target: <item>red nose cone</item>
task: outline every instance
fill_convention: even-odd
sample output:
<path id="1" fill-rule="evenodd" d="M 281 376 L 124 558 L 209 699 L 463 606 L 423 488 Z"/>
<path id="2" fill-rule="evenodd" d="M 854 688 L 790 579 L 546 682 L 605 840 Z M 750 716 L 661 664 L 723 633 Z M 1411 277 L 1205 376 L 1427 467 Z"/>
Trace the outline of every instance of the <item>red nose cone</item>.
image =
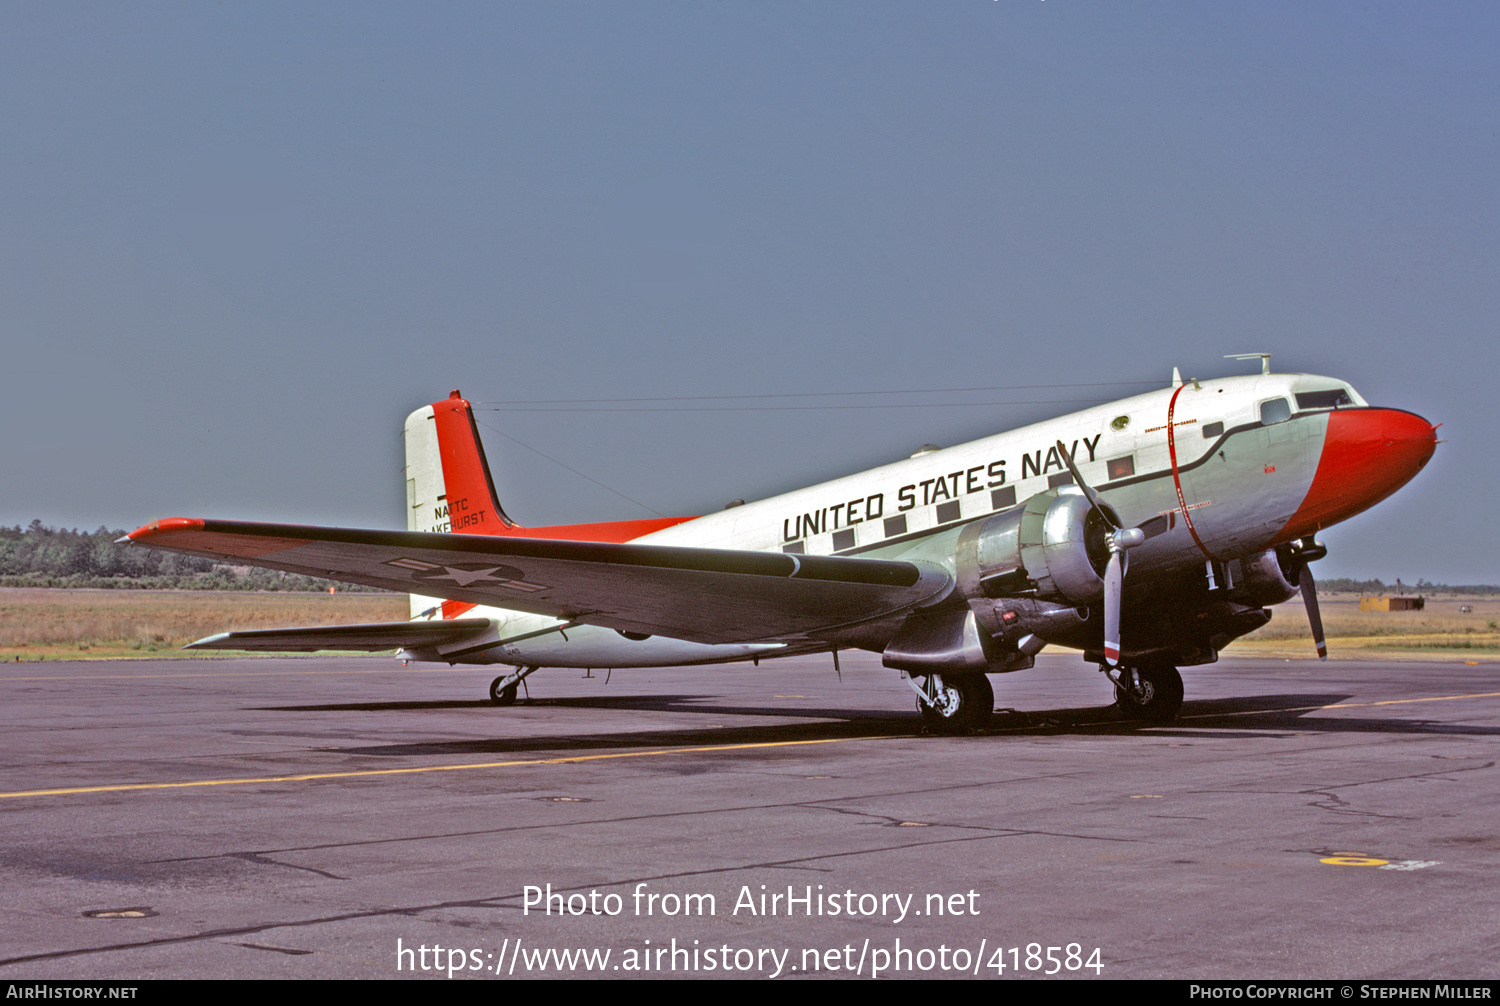
<path id="1" fill-rule="evenodd" d="M 1323 450 L 1311 487 L 1295 515 L 1276 538 L 1286 542 L 1307 535 L 1357 514 L 1386 498 L 1416 475 L 1432 456 L 1436 442 L 1436 428 L 1417 415 L 1399 410 L 1371 408 L 1342 410 L 1330 413 Z"/>

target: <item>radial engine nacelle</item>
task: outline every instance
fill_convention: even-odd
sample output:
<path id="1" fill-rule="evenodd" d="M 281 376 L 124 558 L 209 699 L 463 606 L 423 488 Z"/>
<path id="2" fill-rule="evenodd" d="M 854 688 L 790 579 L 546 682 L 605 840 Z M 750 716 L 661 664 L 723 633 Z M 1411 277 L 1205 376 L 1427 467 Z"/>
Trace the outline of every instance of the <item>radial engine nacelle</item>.
<path id="1" fill-rule="evenodd" d="M 1035 495 L 1021 504 L 964 527 L 958 537 L 954 557 L 956 594 L 967 606 L 952 605 L 911 616 L 883 652 L 885 665 L 919 673 L 1017 670 L 1031 666 L 1033 656 L 1048 642 L 1082 647 L 1091 643 L 1098 630 L 1088 624 L 1090 607 L 1099 603 L 1103 594 L 1103 573 L 1110 554 L 1104 538 L 1109 529 L 1085 496 L 1053 489 Z"/>

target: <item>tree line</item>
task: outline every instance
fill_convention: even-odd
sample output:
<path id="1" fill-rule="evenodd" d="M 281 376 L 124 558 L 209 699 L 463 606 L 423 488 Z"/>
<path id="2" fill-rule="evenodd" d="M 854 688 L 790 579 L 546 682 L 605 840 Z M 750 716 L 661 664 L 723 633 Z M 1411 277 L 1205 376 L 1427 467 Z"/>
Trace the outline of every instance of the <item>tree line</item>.
<path id="1" fill-rule="evenodd" d="M 1421 578 L 1414 584 L 1404 583 L 1388 585 L 1379 579 L 1361 580 L 1346 578 L 1317 578 L 1318 589 L 1323 592 L 1343 592 L 1382 596 L 1405 595 L 1466 594 L 1487 595 L 1500 593 L 1500 586 L 1490 585 L 1452 585 L 1433 583 Z"/>
<path id="2" fill-rule="evenodd" d="M 212 560 L 150 549 L 119 541 L 127 532 L 102 526 L 93 532 L 44 526 L 39 519 L 26 526 L 0 527 L 0 587 L 245 590 L 268 591 L 327 591 L 331 585 L 342 591 L 377 592 L 371 588 L 301 575 L 250 567 L 234 566 Z"/>

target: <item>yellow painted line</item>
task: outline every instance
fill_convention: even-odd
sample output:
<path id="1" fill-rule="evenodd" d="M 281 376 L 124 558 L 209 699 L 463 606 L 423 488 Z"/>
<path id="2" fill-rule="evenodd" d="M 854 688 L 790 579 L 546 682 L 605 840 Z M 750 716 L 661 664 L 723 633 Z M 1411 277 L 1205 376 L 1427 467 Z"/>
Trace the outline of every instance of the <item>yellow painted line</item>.
<path id="1" fill-rule="evenodd" d="M 846 741 L 884 739 L 889 735 L 880 738 L 862 737 L 818 739 L 783 742 L 763 742 L 676 749 L 666 749 L 498 762 L 454 764 L 390 769 L 296 774 L 276 776 L 198 780 L 178 782 L 122 784 L 8 792 L 0 792 L 0 799 L 149 790 L 160 790 L 233 785 L 282 783 L 383 776 L 565 764 L 605 760 L 696 753 L 704 753 L 837 743 Z"/>
<path id="2" fill-rule="evenodd" d="M 184 678 L 205 677 L 216 678 L 229 677 L 236 678 L 266 676 L 307 675 L 384 674 L 433 673 L 464 673 L 455 668 L 403 668 L 355 670 L 341 669 L 317 671 L 313 670 L 230 673 L 187 672 L 182 673 L 93 675 L 72 675 L 9 677 L 0 676 L 0 682 L 15 682 L 79 680 L 133 680 L 155 678 Z"/>
<path id="3" fill-rule="evenodd" d="M 1387 700 L 1376 702 L 1366 703 L 1348 704 L 1348 707 L 1361 706 L 1375 706 L 1421 702 L 1442 701 L 1471 698 L 1500 697 L 1500 692 L 1492 692 L 1490 693 L 1477 693 L 1473 694 L 1430 697 L 1396 700 Z M 1340 708 L 1344 706 L 1334 705 L 1325 708 Z"/>

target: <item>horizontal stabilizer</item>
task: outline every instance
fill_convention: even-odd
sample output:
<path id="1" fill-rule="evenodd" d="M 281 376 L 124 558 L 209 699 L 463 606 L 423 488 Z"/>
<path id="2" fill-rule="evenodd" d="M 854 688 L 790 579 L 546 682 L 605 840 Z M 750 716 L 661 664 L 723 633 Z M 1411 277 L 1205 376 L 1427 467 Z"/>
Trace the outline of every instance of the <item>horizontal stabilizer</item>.
<path id="1" fill-rule="evenodd" d="M 489 627 L 491 622 L 483 618 L 420 622 L 397 622 L 222 632 L 186 645 L 190 649 L 220 649 L 265 652 L 303 652 L 321 650 L 385 651 L 393 649 L 444 646 L 482 635 Z"/>

